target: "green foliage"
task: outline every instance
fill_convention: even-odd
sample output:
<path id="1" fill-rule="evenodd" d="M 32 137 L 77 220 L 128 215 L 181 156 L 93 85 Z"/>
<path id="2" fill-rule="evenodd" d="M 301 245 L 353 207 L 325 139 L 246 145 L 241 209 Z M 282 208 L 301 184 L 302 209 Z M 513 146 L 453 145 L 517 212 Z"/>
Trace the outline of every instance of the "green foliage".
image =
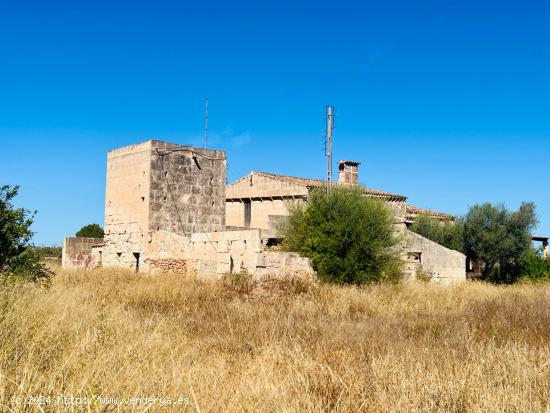
<path id="1" fill-rule="evenodd" d="M 47 246 L 43 246 L 39 247 L 36 246 L 32 247 L 34 253 L 35 253 L 42 258 L 50 257 L 61 258 L 62 256 L 62 247 Z"/>
<path id="2" fill-rule="evenodd" d="M 76 234 L 77 237 L 102 238 L 104 237 L 104 231 L 100 225 L 96 224 L 88 224 L 90 225 L 83 226 Z"/>
<path id="3" fill-rule="evenodd" d="M 394 234 L 394 217 L 391 211 L 380 201 L 363 196 L 360 190 L 351 188 L 334 188 L 328 196 L 325 191 L 320 189 L 312 192 L 309 199 L 309 205 L 305 208 L 294 205 L 290 209 L 290 217 L 279 229 L 285 237 L 283 245 L 287 250 L 295 251 L 310 258 L 319 278 L 324 281 L 339 283 L 360 284 L 385 280 L 397 281 L 401 275 L 402 264 L 398 247 L 400 240 Z"/>
<path id="4" fill-rule="evenodd" d="M 534 280 L 550 280 L 550 257 L 544 258 L 540 255 L 535 252 L 536 251 L 532 251 L 524 258 L 523 265 L 521 271 L 521 277 L 524 278 Z"/>
<path id="5" fill-rule="evenodd" d="M 501 205 L 497 206 L 487 203 L 482 205 L 476 205 L 471 208 L 465 218 L 464 225 L 464 243 L 467 256 L 473 259 L 481 260 L 485 265 L 483 272 L 484 278 L 497 282 L 510 282 L 515 280 L 519 274 L 521 267 L 531 248 L 531 233 L 537 223 L 534 203 L 523 203 L 517 212 L 511 212 Z"/>
<path id="6" fill-rule="evenodd" d="M 0 187 L 0 274 L 18 278 L 28 279 L 35 281 L 39 279 L 47 279 L 51 274 L 40 262 L 40 258 L 31 248 L 29 243 L 33 235 L 31 227 L 35 213 L 29 211 L 22 208 L 14 208 L 12 201 L 18 195 L 19 186 L 14 186 L 4 185 Z"/>
<path id="7" fill-rule="evenodd" d="M 458 218 L 453 222 L 441 222 L 428 216 L 422 215 L 415 220 L 410 229 L 414 232 L 439 244 L 455 251 L 464 252 L 464 224 L 462 219 Z"/>

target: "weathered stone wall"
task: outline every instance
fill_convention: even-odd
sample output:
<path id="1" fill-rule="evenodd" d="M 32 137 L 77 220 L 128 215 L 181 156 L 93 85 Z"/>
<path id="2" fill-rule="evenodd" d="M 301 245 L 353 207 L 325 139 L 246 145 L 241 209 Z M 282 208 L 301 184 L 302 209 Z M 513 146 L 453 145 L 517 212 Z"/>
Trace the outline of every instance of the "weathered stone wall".
<path id="1" fill-rule="evenodd" d="M 62 250 L 62 269 L 69 269 L 92 268 L 99 264 L 100 259 L 94 254 L 92 252 L 93 247 L 103 243 L 103 238 L 70 237 L 65 237 Z"/>
<path id="2" fill-rule="evenodd" d="M 270 216 L 289 216 L 289 206 L 293 203 L 304 203 L 304 200 L 280 199 L 265 199 L 263 200 L 253 200 L 250 202 L 251 214 L 250 228 L 269 230 Z M 226 222 L 228 226 L 237 227 L 245 227 L 245 206 L 244 201 L 236 200 L 226 202 Z"/>
<path id="3" fill-rule="evenodd" d="M 265 198 L 276 197 L 299 196 L 308 196 L 308 190 L 304 185 L 275 179 L 257 172 L 251 172 L 250 174 L 236 181 L 227 187 L 226 196 L 227 199 L 239 199 L 265 197 Z"/>
<path id="4" fill-rule="evenodd" d="M 152 143 L 149 141 L 115 150 L 109 152 L 107 158 L 107 171 L 105 209 L 105 245 L 103 261 L 105 266 L 120 266 L 134 269 L 137 263 L 136 254 L 143 254 L 144 246 L 149 236 L 150 179 L 151 171 L 151 159 Z"/>
<path id="5" fill-rule="evenodd" d="M 266 251 L 264 241 L 261 230 L 241 230 L 193 234 L 189 236 L 182 236 L 161 230 L 153 235 L 153 240 L 148 247 L 147 264 L 150 270 L 170 271 L 184 273 L 190 276 L 213 278 L 226 274 L 246 273 L 255 276 L 313 275 L 309 260 L 292 253 L 273 251 Z"/>
<path id="6" fill-rule="evenodd" d="M 301 257 L 296 253 L 276 251 L 265 251 L 260 254 L 254 274 L 257 277 L 273 276 L 278 277 L 282 276 L 301 277 L 312 277 L 315 273 L 311 265 L 311 261 L 307 258 Z"/>
<path id="7" fill-rule="evenodd" d="M 451 250 L 436 243 L 411 231 L 406 230 L 407 245 L 406 249 L 408 256 L 408 271 L 407 278 L 415 278 L 414 270 L 420 265 L 425 273 L 432 276 L 434 281 L 439 281 L 454 282 L 466 280 L 466 259 L 465 255 L 457 251 Z"/>
<path id="8" fill-rule="evenodd" d="M 225 225 L 226 154 L 222 151 L 196 148 L 172 144 L 164 142 L 153 141 L 151 157 L 150 225 L 150 231 L 164 230 L 182 235 L 203 232 L 224 231 Z"/>
<path id="9" fill-rule="evenodd" d="M 186 275 L 188 274 L 188 270 L 187 266 L 188 264 L 188 260 L 182 259 L 176 259 L 170 258 L 160 259 L 150 258 L 146 261 L 151 272 L 162 272 L 167 273 L 167 272 Z"/>
<path id="10" fill-rule="evenodd" d="M 358 185 L 359 181 L 359 167 L 360 163 L 355 161 L 345 161 L 343 160 L 339 162 L 339 170 L 338 183 L 341 185 Z"/>
<path id="11" fill-rule="evenodd" d="M 149 259 L 153 235 L 160 231 L 167 231 L 180 235 L 204 231 L 222 231 L 225 227 L 225 188 L 226 160 L 225 152 L 178 145 L 155 141 L 149 141 L 111 151 L 108 155 L 105 215 L 105 246 L 103 260 L 104 266 L 120 266 L 133 269 L 148 270 L 151 263 Z"/>

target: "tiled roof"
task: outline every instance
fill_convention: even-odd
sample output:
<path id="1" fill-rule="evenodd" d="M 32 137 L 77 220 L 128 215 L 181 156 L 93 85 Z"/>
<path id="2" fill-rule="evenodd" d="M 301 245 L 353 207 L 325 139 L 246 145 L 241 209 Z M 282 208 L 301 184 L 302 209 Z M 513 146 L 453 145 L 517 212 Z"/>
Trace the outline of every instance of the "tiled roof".
<path id="1" fill-rule="evenodd" d="M 251 173 L 263 176 L 286 182 L 294 183 L 299 185 L 303 185 L 307 187 L 322 187 L 326 186 L 326 181 L 317 179 L 302 178 L 284 175 L 268 173 L 264 172 L 254 171 Z M 367 195 L 372 197 L 381 198 L 392 201 L 398 201 L 405 202 L 407 198 L 406 196 L 387 192 L 369 188 L 362 187 L 363 192 Z"/>
<path id="2" fill-rule="evenodd" d="M 420 215 L 424 215 L 443 221 L 453 221 L 454 217 L 451 215 L 423 208 L 416 207 L 412 205 L 407 205 L 406 210 L 407 220 L 413 221 L 416 217 Z"/>

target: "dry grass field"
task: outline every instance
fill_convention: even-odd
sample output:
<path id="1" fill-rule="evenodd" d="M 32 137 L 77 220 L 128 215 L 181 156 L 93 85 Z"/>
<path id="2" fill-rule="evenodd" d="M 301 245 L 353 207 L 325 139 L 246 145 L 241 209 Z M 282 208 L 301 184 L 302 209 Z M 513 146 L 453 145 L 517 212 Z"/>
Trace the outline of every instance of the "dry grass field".
<path id="1" fill-rule="evenodd" d="M 452 288 L 419 283 L 354 288 L 286 281 L 255 284 L 237 281 L 195 281 L 173 276 L 145 276 L 124 272 L 102 270 L 58 274 L 49 289 L 25 285 L 5 285 L 0 288 L 0 411 L 238 411 L 259 412 L 330 411 L 353 412 L 550 412 L 550 285 L 493 286 L 471 282 Z M 24 398 L 50 395 L 52 400 L 39 406 L 23 405 L 39 401 Z M 159 397 L 153 404 L 129 397 Z M 117 398 L 118 405 L 108 404 L 104 398 Z M 92 403 L 83 407 L 84 398 Z M 56 399 L 63 396 L 76 399 Z"/>

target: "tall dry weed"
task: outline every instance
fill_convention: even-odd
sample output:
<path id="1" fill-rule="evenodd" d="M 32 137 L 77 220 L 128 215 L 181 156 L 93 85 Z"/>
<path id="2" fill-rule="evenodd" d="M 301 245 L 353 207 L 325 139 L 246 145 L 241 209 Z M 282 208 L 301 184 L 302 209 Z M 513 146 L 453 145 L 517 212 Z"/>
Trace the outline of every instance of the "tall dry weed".
<path id="1" fill-rule="evenodd" d="M 13 397 L 52 396 L 52 402 L 41 407 L 44 411 L 326 411 L 358 412 L 471 411 L 544 412 L 550 409 L 550 284 L 499 286 L 471 283 L 450 287 L 426 284 L 379 285 L 361 288 L 314 284 L 286 280 L 255 283 L 245 280 L 196 281 L 172 275 L 148 276 L 113 270 L 59 273 L 48 290 L 26 285 L 4 285 L 0 289 L 0 411 L 42 411 L 38 408 L 15 404 Z M 185 400 L 186 405 L 120 404 L 123 398 L 147 396 Z M 58 395 L 96 401 L 89 407 L 58 401 Z M 101 404 L 99 398 L 119 398 L 119 406 Z"/>

